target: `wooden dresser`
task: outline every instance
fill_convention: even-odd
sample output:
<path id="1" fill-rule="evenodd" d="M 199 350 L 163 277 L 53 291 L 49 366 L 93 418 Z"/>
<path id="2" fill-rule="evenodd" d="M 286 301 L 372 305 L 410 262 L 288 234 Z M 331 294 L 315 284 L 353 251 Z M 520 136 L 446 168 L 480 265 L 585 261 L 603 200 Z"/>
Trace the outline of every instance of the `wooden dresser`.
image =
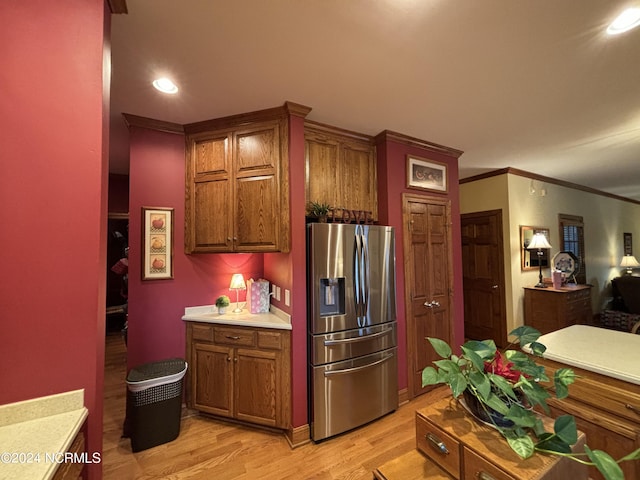
<path id="1" fill-rule="evenodd" d="M 535 328 L 544 334 L 575 324 L 592 324 L 591 293 L 591 286 L 585 285 L 577 285 L 572 287 L 562 287 L 558 289 L 551 287 L 545 288 L 525 287 L 524 302 L 524 323 Z"/>
<path id="2" fill-rule="evenodd" d="M 446 398 L 416 412 L 416 437 L 417 449 L 386 463 L 374 471 L 374 478 L 381 480 L 403 480 L 440 479 L 471 480 L 475 479 L 508 480 L 547 480 L 564 479 L 579 480 L 588 478 L 587 470 L 585 466 L 566 458 L 537 454 L 526 460 L 520 458 L 508 445 L 505 439 L 494 429 L 484 426 L 477 422 L 455 401 L 450 398 Z M 579 441 L 575 448 L 581 451 L 585 441 L 584 434 L 580 434 Z M 547 419 L 548 423 L 547 429 L 552 431 L 552 419 Z"/>

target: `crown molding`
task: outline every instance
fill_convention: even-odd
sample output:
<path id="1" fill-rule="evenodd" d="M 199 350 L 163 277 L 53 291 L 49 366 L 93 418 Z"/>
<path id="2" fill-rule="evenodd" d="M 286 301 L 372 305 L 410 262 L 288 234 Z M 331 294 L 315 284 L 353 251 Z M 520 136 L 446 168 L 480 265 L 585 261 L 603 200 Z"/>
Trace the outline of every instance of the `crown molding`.
<path id="1" fill-rule="evenodd" d="M 589 187 L 578 184 L 549 177 L 511 167 L 505 168 L 487 172 L 459 180 L 459 184 L 469 183 L 484 179 L 506 174 L 510 174 L 520 176 L 534 180 L 552 184 L 610 198 L 617 200 L 640 205 L 640 201 L 602 191 Z"/>

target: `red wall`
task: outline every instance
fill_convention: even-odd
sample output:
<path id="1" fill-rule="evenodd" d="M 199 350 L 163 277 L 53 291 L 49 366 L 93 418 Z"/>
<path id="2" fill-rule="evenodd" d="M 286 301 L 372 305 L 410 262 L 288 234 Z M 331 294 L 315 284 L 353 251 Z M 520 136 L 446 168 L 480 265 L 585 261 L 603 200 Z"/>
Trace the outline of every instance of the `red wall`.
<path id="1" fill-rule="evenodd" d="M 100 451 L 102 443 L 102 392 L 104 355 L 107 181 L 107 162 L 109 69 L 102 66 L 109 61 L 109 51 L 103 52 L 103 38 L 108 42 L 110 17 L 102 0 L 69 0 L 62 2 L 23 0 L 0 3 L 0 43 L 2 47 L 2 73 L 0 77 L 0 118 L 2 170 L 0 177 L 0 293 L 2 336 L 0 352 L 0 404 L 8 403 L 78 389 L 85 390 L 85 404 L 89 411 L 87 432 L 89 453 Z M 89 466 L 90 478 L 101 479 L 100 464 Z"/>
<path id="2" fill-rule="evenodd" d="M 451 201 L 451 208 L 454 290 L 453 303 L 454 325 L 453 345 L 461 345 L 464 341 L 464 310 L 463 295 L 462 254 L 460 220 L 458 172 L 458 161 L 456 157 L 395 141 L 382 140 L 377 146 L 378 152 L 378 179 L 379 189 L 378 194 L 380 223 L 385 223 L 395 227 L 396 241 L 396 287 L 397 295 L 399 388 L 406 388 L 408 384 L 406 331 L 406 310 L 404 300 L 405 283 L 404 260 L 404 227 L 402 223 L 402 193 L 410 193 L 415 195 L 419 191 L 406 188 L 406 155 L 413 155 L 442 162 L 448 165 L 449 194 L 430 193 L 431 196 L 441 196 Z"/>
<path id="3" fill-rule="evenodd" d="M 185 154 L 184 137 L 180 135 L 133 127 L 130 131 L 130 220 L 128 350 L 128 364 L 129 368 L 148 362 L 174 357 L 185 357 L 185 325 L 181 318 L 184 314 L 185 307 L 214 304 L 217 297 L 224 294 L 235 302 L 235 292 L 228 291 L 232 273 L 242 273 L 246 279 L 263 277 L 263 254 L 208 254 L 188 255 L 184 254 L 184 196 Z M 174 279 L 141 281 L 141 217 L 142 207 L 168 207 L 174 209 Z M 241 302 L 245 300 L 245 292 L 240 291 L 239 298 Z"/>

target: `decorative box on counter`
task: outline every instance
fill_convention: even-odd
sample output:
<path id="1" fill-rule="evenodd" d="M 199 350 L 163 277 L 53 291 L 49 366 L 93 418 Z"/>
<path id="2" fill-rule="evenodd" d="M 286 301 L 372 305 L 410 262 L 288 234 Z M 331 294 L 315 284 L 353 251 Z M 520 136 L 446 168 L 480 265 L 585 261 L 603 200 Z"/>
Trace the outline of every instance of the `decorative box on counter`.
<path id="1" fill-rule="evenodd" d="M 269 312 L 270 304 L 269 282 L 264 279 L 253 280 L 252 278 L 247 281 L 247 293 L 246 297 L 247 309 L 251 314 L 267 313 Z"/>

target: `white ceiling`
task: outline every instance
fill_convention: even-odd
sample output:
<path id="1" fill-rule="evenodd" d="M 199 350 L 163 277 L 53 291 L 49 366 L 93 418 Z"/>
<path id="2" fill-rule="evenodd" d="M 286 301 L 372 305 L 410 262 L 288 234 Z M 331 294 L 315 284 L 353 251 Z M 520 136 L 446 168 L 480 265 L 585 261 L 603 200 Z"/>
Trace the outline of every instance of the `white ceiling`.
<path id="1" fill-rule="evenodd" d="M 110 171 L 125 174 L 128 169 L 127 133 L 121 112 L 183 124 L 278 106 L 289 100 L 312 108 L 309 119 L 374 136 L 386 129 L 464 151 L 459 160 L 461 178 L 510 166 L 640 201 L 640 28 L 611 38 L 605 34 L 605 27 L 627 6 L 640 6 L 639 0 L 184 0 L 127 0 L 128 14 L 112 16 L 112 131 Z M 152 89 L 151 81 L 160 74 L 173 77 L 181 92 L 169 97 Z"/>

